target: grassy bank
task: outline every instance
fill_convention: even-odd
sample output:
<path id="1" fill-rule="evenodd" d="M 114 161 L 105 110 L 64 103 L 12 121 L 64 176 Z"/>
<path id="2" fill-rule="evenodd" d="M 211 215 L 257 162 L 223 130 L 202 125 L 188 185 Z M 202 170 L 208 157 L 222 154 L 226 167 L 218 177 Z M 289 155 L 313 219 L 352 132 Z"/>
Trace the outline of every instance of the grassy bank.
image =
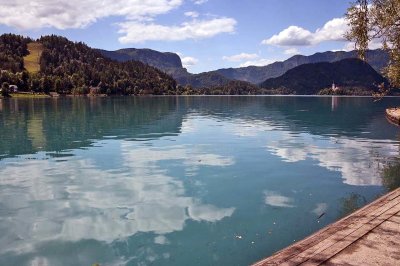
<path id="1" fill-rule="evenodd" d="M 13 98 L 49 98 L 52 97 L 46 94 L 39 94 L 23 93 L 13 93 L 9 95 Z"/>
<path id="2" fill-rule="evenodd" d="M 41 43 L 33 42 L 32 42 L 28 44 L 29 55 L 28 53 L 28 55 L 24 57 L 24 65 L 27 71 L 31 73 L 36 73 L 40 71 L 40 58 L 43 50 L 43 46 Z"/>

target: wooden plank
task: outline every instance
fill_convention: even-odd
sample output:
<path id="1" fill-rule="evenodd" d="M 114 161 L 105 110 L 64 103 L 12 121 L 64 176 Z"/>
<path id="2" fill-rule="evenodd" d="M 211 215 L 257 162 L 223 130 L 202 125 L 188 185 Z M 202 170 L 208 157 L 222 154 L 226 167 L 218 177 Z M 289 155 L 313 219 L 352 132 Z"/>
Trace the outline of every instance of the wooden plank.
<path id="1" fill-rule="evenodd" d="M 310 263 L 314 260 L 314 265 L 320 263 L 339 252 L 364 235 L 394 214 L 400 207 L 400 189 L 397 189 L 350 215 L 333 224 L 328 226 L 309 237 L 283 250 L 276 253 L 270 257 L 254 264 L 255 266 L 270 265 L 297 265 L 309 261 Z"/>

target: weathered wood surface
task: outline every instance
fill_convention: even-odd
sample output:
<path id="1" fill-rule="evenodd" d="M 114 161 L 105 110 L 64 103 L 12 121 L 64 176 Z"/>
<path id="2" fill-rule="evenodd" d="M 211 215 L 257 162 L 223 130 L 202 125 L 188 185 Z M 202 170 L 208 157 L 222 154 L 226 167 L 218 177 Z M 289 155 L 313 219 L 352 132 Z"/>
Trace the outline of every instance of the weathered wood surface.
<path id="1" fill-rule="evenodd" d="M 307 238 L 253 265 L 255 266 L 276 265 L 384 265 L 400 265 L 400 188 L 399 188 L 350 215 L 328 226 Z"/>

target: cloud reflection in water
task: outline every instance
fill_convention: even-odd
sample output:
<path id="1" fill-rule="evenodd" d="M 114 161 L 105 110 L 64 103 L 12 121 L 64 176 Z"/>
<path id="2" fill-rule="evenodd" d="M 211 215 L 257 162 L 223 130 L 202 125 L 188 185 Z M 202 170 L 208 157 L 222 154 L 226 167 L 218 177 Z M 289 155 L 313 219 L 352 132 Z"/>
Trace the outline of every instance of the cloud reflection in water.
<path id="1" fill-rule="evenodd" d="M 148 147 L 138 147 L 132 142 L 122 141 L 121 147 L 123 170 L 102 170 L 96 167 L 95 161 L 88 156 L 82 157 L 78 155 L 66 161 L 44 160 L 25 160 L 4 165 L 0 170 L 0 199 L 2 208 L 8 210 L 8 215 L 1 215 L 0 230 L 2 234 L 0 245 L 3 251 L 27 252 L 34 249 L 37 244 L 52 240 L 77 241 L 84 239 L 91 239 L 108 242 L 131 236 L 139 232 L 153 232 L 160 235 L 182 230 L 187 220 L 215 222 L 232 215 L 236 208 L 222 208 L 202 203 L 200 199 L 185 196 L 185 189 L 183 181 L 169 175 L 159 164 L 164 161 L 174 161 L 185 168 L 186 172 L 195 175 L 201 166 L 222 167 L 234 164 L 234 159 L 204 152 L 202 147 L 180 146 L 159 149 Z M 157 242 L 166 242 L 158 237 Z"/>
<path id="2" fill-rule="evenodd" d="M 267 144 L 266 147 L 270 153 L 279 157 L 284 161 L 290 163 L 300 162 L 308 159 L 315 160 L 319 166 L 323 167 L 331 171 L 336 171 L 341 173 L 344 183 L 350 185 L 362 186 L 375 185 L 381 185 L 381 179 L 379 174 L 382 168 L 382 158 L 393 156 L 398 156 L 398 145 L 390 140 L 375 140 L 363 138 L 353 138 L 346 136 L 321 136 L 306 132 L 291 131 L 287 126 L 277 125 L 267 121 L 254 119 L 250 121 L 243 119 L 235 119 L 228 127 L 232 135 L 243 137 L 253 137 L 258 138 L 265 136 Z"/>

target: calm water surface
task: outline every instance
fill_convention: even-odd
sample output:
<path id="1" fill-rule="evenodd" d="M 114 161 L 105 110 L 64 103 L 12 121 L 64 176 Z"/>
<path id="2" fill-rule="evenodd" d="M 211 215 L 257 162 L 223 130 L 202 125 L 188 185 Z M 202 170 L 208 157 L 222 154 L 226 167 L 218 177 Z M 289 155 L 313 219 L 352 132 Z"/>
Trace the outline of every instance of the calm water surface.
<path id="1" fill-rule="evenodd" d="M 299 240 L 399 185 L 399 129 L 387 122 L 383 114 L 386 107 L 400 105 L 400 98 L 388 98 L 375 103 L 369 98 L 269 97 L 161 97 L 138 98 L 125 97 L 101 99 L 14 99 L 0 101 L 0 265 L 90 265 L 97 263 L 104 265 L 247 265 Z"/>

